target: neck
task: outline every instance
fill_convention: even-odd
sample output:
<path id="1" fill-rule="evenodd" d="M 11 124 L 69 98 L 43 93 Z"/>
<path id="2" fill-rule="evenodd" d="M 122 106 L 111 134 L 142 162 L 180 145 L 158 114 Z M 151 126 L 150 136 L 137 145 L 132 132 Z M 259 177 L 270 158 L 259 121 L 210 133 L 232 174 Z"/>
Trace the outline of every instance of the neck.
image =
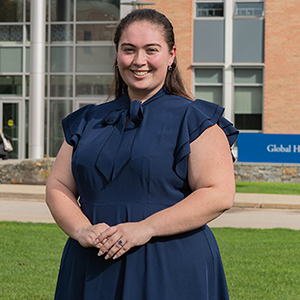
<path id="1" fill-rule="evenodd" d="M 160 89 L 156 90 L 153 90 L 149 91 L 145 89 L 146 90 L 134 90 L 128 89 L 128 95 L 131 102 L 137 100 L 142 102 L 142 103 L 144 102 L 156 94 Z"/>

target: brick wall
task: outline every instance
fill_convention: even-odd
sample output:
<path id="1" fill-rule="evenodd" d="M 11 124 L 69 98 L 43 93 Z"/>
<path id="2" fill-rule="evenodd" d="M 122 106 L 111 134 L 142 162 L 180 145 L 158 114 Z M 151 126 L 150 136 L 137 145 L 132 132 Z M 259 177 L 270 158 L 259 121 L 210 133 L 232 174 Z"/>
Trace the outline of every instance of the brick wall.
<path id="1" fill-rule="evenodd" d="M 300 134 L 300 20 L 299 16 L 300 12 L 299 0 L 266 0 L 265 35 L 265 74 L 264 97 L 264 133 Z"/>
<path id="2" fill-rule="evenodd" d="M 147 6 L 147 8 L 152 8 L 166 15 L 166 16 L 171 22 L 174 28 L 175 36 L 175 40 L 177 48 L 177 58 L 180 69 L 187 88 L 192 91 L 192 71 L 191 66 L 192 62 L 193 36 L 193 1 L 179 0 L 174 1 L 158 0 L 147 0 L 147 2 L 155 2 L 155 5 Z"/>

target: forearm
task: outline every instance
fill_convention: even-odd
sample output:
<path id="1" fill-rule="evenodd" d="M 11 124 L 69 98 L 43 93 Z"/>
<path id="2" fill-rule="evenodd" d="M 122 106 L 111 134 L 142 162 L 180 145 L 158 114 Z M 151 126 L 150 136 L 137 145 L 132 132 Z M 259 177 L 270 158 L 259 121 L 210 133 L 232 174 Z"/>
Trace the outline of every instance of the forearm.
<path id="1" fill-rule="evenodd" d="M 153 237 L 158 236 L 164 236 L 173 235 L 193 230 L 201 227 L 222 214 L 226 210 L 232 206 L 234 194 L 230 193 L 227 195 L 218 191 L 213 191 L 213 189 L 207 188 L 203 188 L 195 191 L 180 202 L 173 206 L 158 212 L 152 215 L 143 221 L 142 222 L 149 226 Z"/>
<path id="2" fill-rule="evenodd" d="M 90 226 L 91 224 L 87 217 L 83 214 L 76 200 L 77 200 L 74 194 L 65 187 L 61 183 L 53 181 L 47 182 L 46 191 L 46 202 L 49 208 L 54 219 L 60 228 L 69 236 L 75 239 L 77 239 L 78 232 L 84 227 Z"/>

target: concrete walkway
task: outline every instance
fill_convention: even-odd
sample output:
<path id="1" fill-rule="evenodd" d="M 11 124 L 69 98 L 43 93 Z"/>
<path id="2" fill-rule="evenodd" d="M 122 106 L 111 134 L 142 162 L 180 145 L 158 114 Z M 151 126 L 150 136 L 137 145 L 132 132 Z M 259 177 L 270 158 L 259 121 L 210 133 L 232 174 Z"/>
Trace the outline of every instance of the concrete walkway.
<path id="1" fill-rule="evenodd" d="M 253 194 L 237 193 L 235 199 L 233 208 L 209 224 L 210 226 L 221 227 L 240 227 L 263 228 L 271 228 L 278 227 L 296 229 L 300 229 L 300 195 L 284 195 L 262 194 Z M 0 221 L 42 222 L 50 223 L 54 221 L 45 203 L 45 186 L 34 185 L 0 184 Z"/>

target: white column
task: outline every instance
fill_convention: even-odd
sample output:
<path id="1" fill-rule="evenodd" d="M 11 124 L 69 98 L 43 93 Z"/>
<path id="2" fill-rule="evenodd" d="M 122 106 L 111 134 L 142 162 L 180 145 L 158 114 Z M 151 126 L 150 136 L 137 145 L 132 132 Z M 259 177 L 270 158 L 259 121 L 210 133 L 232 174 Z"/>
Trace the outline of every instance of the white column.
<path id="1" fill-rule="evenodd" d="M 45 0 L 31 0 L 31 34 L 30 57 L 30 89 L 29 112 L 29 158 L 34 158 L 36 159 L 44 157 L 44 117 L 45 103 L 44 99 L 45 91 L 45 28 L 46 8 L 46 4 Z"/>
<path id="2" fill-rule="evenodd" d="M 223 91 L 223 95 L 225 111 L 224 116 L 232 122 L 234 119 L 233 103 L 234 99 L 233 82 L 232 56 L 233 50 L 233 18 L 234 2 L 235 1 L 231 0 L 224 1 L 225 21 L 225 56 L 224 54 L 225 62 L 224 66 Z"/>
<path id="3" fill-rule="evenodd" d="M 124 18 L 124 17 L 132 11 L 132 5 L 129 5 L 130 0 L 120 0 L 120 19 Z M 122 3 L 126 3 L 126 5 L 122 5 Z"/>

